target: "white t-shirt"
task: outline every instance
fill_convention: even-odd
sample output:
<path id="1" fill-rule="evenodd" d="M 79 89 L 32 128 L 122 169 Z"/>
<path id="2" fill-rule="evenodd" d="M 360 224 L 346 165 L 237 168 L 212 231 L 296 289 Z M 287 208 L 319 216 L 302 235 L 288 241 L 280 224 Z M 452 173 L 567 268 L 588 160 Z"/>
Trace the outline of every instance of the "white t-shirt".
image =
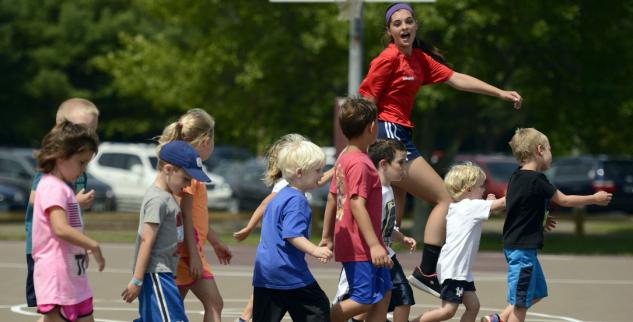
<path id="1" fill-rule="evenodd" d="M 491 200 L 471 199 L 465 199 L 458 202 L 450 204 L 448 212 L 446 216 L 446 241 L 441 250 L 437 266 L 438 277 L 441 284 L 447 279 L 473 281 L 471 269 L 475 256 L 479 248 L 483 220 L 488 219 L 492 202 Z"/>

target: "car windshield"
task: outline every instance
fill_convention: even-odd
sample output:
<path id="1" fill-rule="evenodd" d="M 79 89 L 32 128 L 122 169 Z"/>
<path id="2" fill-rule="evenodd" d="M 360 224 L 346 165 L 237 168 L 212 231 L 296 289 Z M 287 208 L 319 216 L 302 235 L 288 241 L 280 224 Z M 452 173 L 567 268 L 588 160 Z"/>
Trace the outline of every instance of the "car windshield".
<path id="1" fill-rule="evenodd" d="M 491 162 L 487 164 L 491 174 L 491 176 L 496 180 L 509 180 L 513 172 L 517 169 L 518 165 L 513 162 Z"/>

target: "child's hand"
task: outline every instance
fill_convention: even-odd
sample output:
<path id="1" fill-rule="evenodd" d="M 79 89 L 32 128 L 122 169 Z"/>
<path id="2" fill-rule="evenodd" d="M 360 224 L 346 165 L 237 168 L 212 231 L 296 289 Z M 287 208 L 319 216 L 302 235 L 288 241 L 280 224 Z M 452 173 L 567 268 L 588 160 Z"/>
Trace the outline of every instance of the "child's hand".
<path id="1" fill-rule="evenodd" d="M 140 292 L 141 288 L 141 286 L 139 286 L 135 285 L 130 282 L 121 294 L 121 296 L 124 298 L 122 299 L 128 303 L 130 303 L 135 300 L 138 296 Z"/>
<path id="2" fill-rule="evenodd" d="M 98 271 L 103 271 L 105 267 L 106 263 L 105 258 L 104 258 L 100 248 L 98 245 L 93 251 L 92 249 L 92 253 L 98 265 Z"/>
<path id="3" fill-rule="evenodd" d="M 95 194 L 95 190 L 93 189 L 87 192 L 82 188 L 76 195 L 77 202 L 79 203 L 81 209 L 89 209 L 92 205 L 94 198 Z"/>
<path id="4" fill-rule="evenodd" d="M 242 241 L 248 237 L 250 235 L 251 231 L 251 230 L 246 227 L 244 227 L 238 231 L 233 233 L 233 237 L 238 241 Z"/>
<path id="5" fill-rule="evenodd" d="M 609 204 L 612 199 L 613 194 L 612 193 L 608 193 L 604 191 L 598 191 L 593 195 L 595 200 L 595 204 L 598 205 L 605 206 Z"/>
<path id="6" fill-rule="evenodd" d="M 546 220 L 544 225 L 544 229 L 546 232 L 550 232 L 551 231 L 556 227 L 557 223 L 553 216 L 549 215 L 547 215 Z"/>
<path id="7" fill-rule="evenodd" d="M 319 243 L 318 247 L 326 247 L 331 250 L 333 250 L 333 243 L 331 239 L 327 238 L 323 238 Z"/>
<path id="8" fill-rule="evenodd" d="M 411 252 L 415 251 L 417 242 L 416 241 L 415 239 L 408 236 L 403 236 L 402 244 L 403 244 L 409 247 L 410 252 Z"/>
<path id="9" fill-rule="evenodd" d="M 199 279 L 202 273 L 203 269 L 203 267 L 200 256 L 196 255 L 191 255 L 190 253 L 189 260 L 189 273 L 191 277 L 195 280 Z"/>
<path id="10" fill-rule="evenodd" d="M 325 247 L 317 247 L 311 255 L 319 259 L 322 263 L 326 263 L 327 262 L 333 257 L 333 253 L 329 248 Z"/>
<path id="11" fill-rule="evenodd" d="M 497 199 L 495 195 L 493 193 L 489 193 L 491 194 L 488 194 L 486 200 L 495 200 Z"/>
<path id="12" fill-rule="evenodd" d="M 215 252 L 218 259 L 220 263 L 225 265 L 230 264 L 230 262 L 232 258 L 232 253 L 228 247 L 222 243 L 221 242 L 214 245 L 213 246 Z"/>
<path id="13" fill-rule="evenodd" d="M 377 245 L 370 248 L 370 252 L 372 260 L 373 265 L 377 267 L 387 267 L 392 268 L 390 267 L 394 264 L 393 263 L 389 257 L 388 254 L 383 246 L 379 244 L 377 244 Z"/>

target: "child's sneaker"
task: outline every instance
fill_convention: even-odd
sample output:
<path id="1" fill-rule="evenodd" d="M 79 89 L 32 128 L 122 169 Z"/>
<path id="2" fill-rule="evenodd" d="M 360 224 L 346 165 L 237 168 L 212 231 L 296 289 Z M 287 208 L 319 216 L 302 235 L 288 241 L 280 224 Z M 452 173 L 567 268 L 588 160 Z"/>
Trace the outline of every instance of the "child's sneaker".
<path id="1" fill-rule="evenodd" d="M 440 286 L 439 282 L 437 278 L 437 274 L 428 275 L 428 276 L 422 273 L 419 267 L 416 267 L 411 275 L 407 278 L 410 284 L 415 287 L 432 295 L 439 298 L 440 296 Z"/>
<path id="2" fill-rule="evenodd" d="M 492 315 L 485 316 L 481 318 L 480 322 L 502 322 L 498 314 L 494 313 L 496 314 L 490 314 Z"/>

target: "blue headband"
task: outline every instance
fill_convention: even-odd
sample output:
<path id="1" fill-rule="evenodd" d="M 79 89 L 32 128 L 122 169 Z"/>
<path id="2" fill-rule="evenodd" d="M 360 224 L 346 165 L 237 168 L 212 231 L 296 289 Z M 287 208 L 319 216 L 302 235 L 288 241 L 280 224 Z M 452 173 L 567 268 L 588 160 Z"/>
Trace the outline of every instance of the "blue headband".
<path id="1" fill-rule="evenodd" d="M 397 11 L 403 9 L 407 10 L 413 14 L 414 12 L 413 10 L 408 4 L 404 3 L 397 3 L 389 8 L 386 13 L 385 16 L 385 20 L 386 24 L 389 24 L 389 21 L 392 15 Z"/>

